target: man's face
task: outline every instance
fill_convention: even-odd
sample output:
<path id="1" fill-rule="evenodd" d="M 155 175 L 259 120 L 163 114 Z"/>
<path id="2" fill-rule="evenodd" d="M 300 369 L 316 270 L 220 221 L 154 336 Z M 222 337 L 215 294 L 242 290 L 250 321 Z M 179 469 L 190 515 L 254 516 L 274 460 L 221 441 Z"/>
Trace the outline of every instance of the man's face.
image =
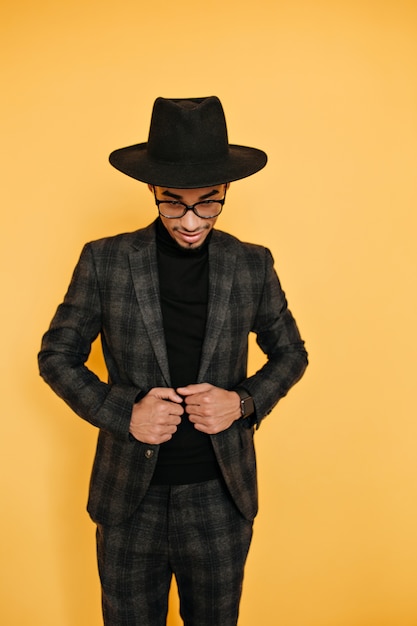
<path id="1" fill-rule="evenodd" d="M 218 216 L 211 218 L 202 218 L 196 215 L 192 210 L 188 210 L 182 218 L 168 218 L 160 215 L 161 220 L 169 234 L 181 248 L 191 250 L 199 248 L 202 245 L 215 224 Z M 193 189 L 183 189 L 169 188 L 149 185 L 150 190 L 155 193 L 157 200 L 176 201 L 182 202 L 188 206 L 206 200 L 219 200 L 223 199 L 229 184 L 221 184 L 216 186 Z"/>

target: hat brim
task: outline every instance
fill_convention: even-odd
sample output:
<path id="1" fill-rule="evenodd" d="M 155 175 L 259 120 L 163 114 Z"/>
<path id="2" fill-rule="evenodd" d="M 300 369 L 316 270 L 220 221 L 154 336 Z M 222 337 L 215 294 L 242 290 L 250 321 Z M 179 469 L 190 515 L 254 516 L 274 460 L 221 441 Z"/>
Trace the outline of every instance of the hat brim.
<path id="1" fill-rule="evenodd" d="M 241 179 L 250 176 L 264 167 L 267 162 L 267 156 L 265 152 L 255 148 L 230 144 L 228 154 L 214 162 L 190 163 L 175 163 L 153 160 L 147 152 L 147 142 L 118 149 L 112 152 L 109 157 L 110 164 L 125 174 L 139 181 L 154 185 L 175 188 L 195 188 L 212 186 Z"/>

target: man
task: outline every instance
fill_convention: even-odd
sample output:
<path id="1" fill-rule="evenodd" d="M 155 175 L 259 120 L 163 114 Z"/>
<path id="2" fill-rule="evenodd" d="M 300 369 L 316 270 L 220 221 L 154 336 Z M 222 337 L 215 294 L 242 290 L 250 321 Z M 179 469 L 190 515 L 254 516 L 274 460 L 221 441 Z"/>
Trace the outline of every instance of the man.
<path id="1" fill-rule="evenodd" d="M 116 150 L 110 156 L 111 164 L 126 174 L 149 185 L 160 215 L 148 228 L 86 244 L 67 293 L 43 339 L 39 360 L 41 375 L 76 413 L 100 429 L 87 509 L 97 525 L 98 560 L 105 626 L 161 626 L 166 623 L 168 593 L 172 574 L 176 576 L 181 602 L 181 614 L 186 626 L 231 626 L 237 623 L 244 567 L 258 506 L 253 431 L 304 372 L 308 357 L 275 273 L 269 250 L 246 243 L 213 228 L 223 207 L 230 182 L 251 175 L 267 164 L 264 151 L 228 143 L 224 112 L 218 97 L 155 100 L 148 142 Z M 92 342 L 100 335 L 109 378 L 106 384 L 85 366 Z M 266 358 L 265 364 L 254 376 L 247 377 L 248 333 L 254 332 Z"/>

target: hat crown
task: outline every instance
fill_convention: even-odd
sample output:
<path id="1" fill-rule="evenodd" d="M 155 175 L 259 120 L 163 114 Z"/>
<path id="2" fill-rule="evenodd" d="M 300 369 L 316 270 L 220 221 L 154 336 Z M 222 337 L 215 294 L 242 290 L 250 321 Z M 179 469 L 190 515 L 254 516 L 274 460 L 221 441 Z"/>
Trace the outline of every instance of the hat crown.
<path id="1" fill-rule="evenodd" d="M 110 163 L 117 169 L 131 177 L 149 184 L 175 188 L 201 188 L 241 179 L 254 173 L 263 168 L 267 161 L 267 155 L 261 150 L 243 145 L 229 144 L 225 117 L 221 103 L 217 96 L 173 99 L 158 97 L 154 103 L 149 133 L 148 141 L 115 150 L 109 156 Z"/>
<path id="2" fill-rule="evenodd" d="M 160 97 L 156 99 L 153 109 L 147 147 L 149 157 L 155 161 L 180 164 L 195 164 L 215 161 L 227 156 L 229 150 L 227 129 L 224 112 L 220 101 L 215 95 L 205 98 L 169 99 Z"/>

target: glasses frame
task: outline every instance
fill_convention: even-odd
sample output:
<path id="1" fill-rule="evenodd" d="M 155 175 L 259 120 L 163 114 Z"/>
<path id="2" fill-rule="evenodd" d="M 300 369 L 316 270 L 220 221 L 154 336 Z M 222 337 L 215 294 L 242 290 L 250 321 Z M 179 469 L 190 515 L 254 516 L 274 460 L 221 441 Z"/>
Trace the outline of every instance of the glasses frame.
<path id="1" fill-rule="evenodd" d="M 154 197 L 156 205 L 158 209 L 159 215 L 167 219 L 180 219 L 185 216 L 188 211 L 191 210 L 198 217 L 202 219 L 212 219 L 219 216 L 222 211 L 226 198 L 226 190 L 223 198 L 219 200 L 202 200 L 191 205 L 187 205 L 186 203 L 180 201 L 174 200 L 171 201 L 167 200 L 159 200 L 156 196 L 156 192 L 154 188 Z M 198 213 L 196 209 L 196 205 L 203 204 L 212 204 L 216 203 L 221 205 L 220 211 L 213 215 L 207 216 L 203 216 Z M 182 214 L 177 216 L 168 216 L 161 212 L 160 208 L 160 204 L 182 205 L 184 209 Z"/>

